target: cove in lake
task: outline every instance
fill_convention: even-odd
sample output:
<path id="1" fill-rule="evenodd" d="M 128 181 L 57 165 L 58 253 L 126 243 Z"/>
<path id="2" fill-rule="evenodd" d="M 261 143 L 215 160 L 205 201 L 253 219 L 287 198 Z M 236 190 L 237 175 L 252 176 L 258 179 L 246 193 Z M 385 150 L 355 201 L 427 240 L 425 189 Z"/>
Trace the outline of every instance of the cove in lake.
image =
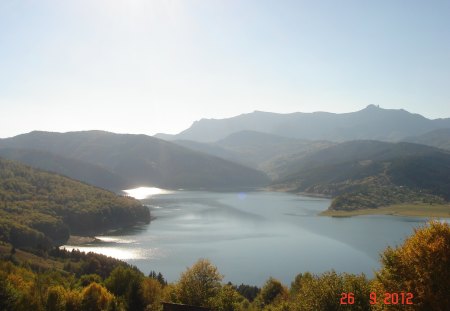
<path id="1" fill-rule="evenodd" d="M 394 246 L 399 244 L 413 232 L 413 228 L 421 225 L 427 220 L 423 218 L 384 216 L 380 215 L 345 218 L 324 217 L 316 215 L 329 207 L 331 200 L 272 192 L 224 193 L 193 191 L 168 191 L 160 192 L 154 191 L 152 195 L 141 201 L 151 209 L 152 216 L 157 218 L 148 225 L 116 232 L 112 235 L 98 237 L 102 242 L 81 246 L 64 246 L 68 249 L 77 248 L 83 251 L 91 251 L 122 259 L 131 264 L 135 265 L 145 273 L 154 270 L 162 273 L 170 282 L 179 279 L 179 274 L 200 258 L 209 258 L 225 277 L 225 282 L 242 283 L 261 286 L 271 275 L 289 285 L 297 273 L 309 271 L 317 274 L 333 269 L 339 272 L 359 273 L 363 272 L 369 277 L 373 277 L 373 271 L 379 268 L 379 254 L 389 245 Z"/>

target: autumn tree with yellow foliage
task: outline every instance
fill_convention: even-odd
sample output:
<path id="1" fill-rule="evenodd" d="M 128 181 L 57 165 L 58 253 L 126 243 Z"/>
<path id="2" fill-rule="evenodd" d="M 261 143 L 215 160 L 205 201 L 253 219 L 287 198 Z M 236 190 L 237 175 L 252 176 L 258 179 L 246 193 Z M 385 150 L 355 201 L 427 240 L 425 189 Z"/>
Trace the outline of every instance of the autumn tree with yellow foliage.
<path id="1" fill-rule="evenodd" d="M 414 294 L 412 310 L 449 310 L 450 306 L 450 224 L 432 220 L 429 224 L 421 228 L 415 229 L 415 233 L 406 240 L 403 245 L 396 248 L 388 247 L 382 255 L 382 267 L 376 276 L 375 285 L 379 293 L 390 292 L 410 292 Z"/>

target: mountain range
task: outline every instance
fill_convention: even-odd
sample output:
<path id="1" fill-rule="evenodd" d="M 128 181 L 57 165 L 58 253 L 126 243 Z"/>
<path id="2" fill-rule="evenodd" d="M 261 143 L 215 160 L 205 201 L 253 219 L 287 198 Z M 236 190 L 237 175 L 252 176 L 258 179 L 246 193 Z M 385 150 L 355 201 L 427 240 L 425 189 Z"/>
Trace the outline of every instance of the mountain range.
<path id="1" fill-rule="evenodd" d="M 365 139 L 387 141 L 399 141 L 408 137 L 417 136 L 441 128 L 450 128 L 450 119 L 428 119 L 418 114 L 414 114 L 402 109 L 384 109 L 374 105 L 369 105 L 364 109 L 354 112 L 336 114 L 338 113 L 320 112 L 306 113 L 298 112 L 285 114 L 257 111 L 225 119 L 202 119 L 193 123 L 191 127 L 175 135 L 159 134 L 155 136 L 167 140 L 189 140 L 199 142 L 214 142 L 223 139 L 231 134 L 242 131 L 254 131 L 276 135 L 284 137 L 311 140 L 323 140 L 340 142 L 344 141 Z"/>
<path id="2" fill-rule="evenodd" d="M 0 156 L 21 162 L 37 168 L 67 176 L 95 186 L 115 191 L 141 186 L 151 186 L 174 189 L 234 190 L 253 189 L 268 186 L 272 189 L 302 193 L 326 195 L 333 198 L 332 209 L 342 209 L 373 208 L 403 202 L 428 202 L 435 203 L 449 201 L 450 175 L 450 119 L 431 120 L 404 110 L 384 109 L 371 105 L 357 112 L 337 114 L 323 112 L 283 114 L 256 112 L 221 120 L 199 120 L 188 129 L 176 135 L 156 135 L 169 141 L 145 135 L 119 134 L 102 131 L 93 131 L 58 133 L 37 131 L 0 140 Z"/>

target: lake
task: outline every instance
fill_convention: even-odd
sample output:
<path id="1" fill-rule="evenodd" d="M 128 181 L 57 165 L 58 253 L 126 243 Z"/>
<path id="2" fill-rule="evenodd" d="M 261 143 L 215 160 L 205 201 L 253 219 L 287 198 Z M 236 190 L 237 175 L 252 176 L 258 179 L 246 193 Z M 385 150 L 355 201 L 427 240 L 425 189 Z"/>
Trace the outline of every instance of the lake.
<path id="1" fill-rule="evenodd" d="M 347 218 L 339 218 L 316 216 L 319 212 L 326 210 L 330 203 L 328 199 L 314 198 L 274 192 L 229 193 L 192 191 L 161 191 L 149 190 L 146 195 L 145 188 L 128 192 L 140 199 L 151 209 L 154 219 L 150 224 L 116 232 L 110 235 L 98 237 L 102 242 L 80 246 L 64 246 L 68 249 L 77 248 L 83 251 L 91 251 L 122 259 L 147 273 L 152 270 L 160 272 L 170 281 L 177 280 L 181 272 L 200 258 L 207 258 L 218 267 L 226 282 L 241 283 L 260 286 L 271 276 L 279 279 L 288 286 L 297 273 L 308 271 L 318 273 L 333 269 L 338 272 L 363 273 L 372 278 L 374 270 L 379 268 L 379 253 L 389 245 L 394 246 L 399 244 L 419 226 L 426 222 L 424 218 L 384 216 L 362 216 Z"/>

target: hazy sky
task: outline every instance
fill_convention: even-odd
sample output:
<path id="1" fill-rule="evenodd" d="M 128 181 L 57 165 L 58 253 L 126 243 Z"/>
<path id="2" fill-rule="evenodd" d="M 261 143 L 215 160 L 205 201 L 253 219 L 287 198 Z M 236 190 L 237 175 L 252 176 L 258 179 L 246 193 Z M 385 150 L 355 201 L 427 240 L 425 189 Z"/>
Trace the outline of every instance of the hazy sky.
<path id="1" fill-rule="evenodd" d="M 122 0 L 38 0 L 32 1 L 0 0 L 0 138 L 36 130 L 62 131 L 100 129 L 117 132 L 153 134 L 157 132 L 176 133 L 190 126 L 193 121 L 203 118 L 221 118 L 258 110 L 278 112 L 311 111 L 347 112 L 359 110 L 372 103 L 385 108 L 401 108 L 433 118 L 450 117 L 450 1 L 378 0 L 374 1 L 350 0 L 311 1 L 216 0 Z"/>

